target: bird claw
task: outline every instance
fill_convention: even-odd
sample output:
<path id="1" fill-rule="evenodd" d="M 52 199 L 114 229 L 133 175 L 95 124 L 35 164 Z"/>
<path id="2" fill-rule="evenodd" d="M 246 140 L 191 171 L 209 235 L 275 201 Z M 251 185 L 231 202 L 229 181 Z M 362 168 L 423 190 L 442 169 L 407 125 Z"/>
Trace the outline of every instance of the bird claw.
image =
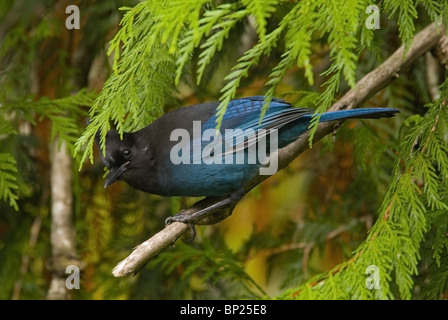
<path id="1" fill-rule="evenodd" d="M 181 211 L 175 215 L 167 218 L 165 221 L 165 226 L 166 226 L 174 222 L 180 222 L 184 223 L 188 225 L 190 230 L 190 239 L 183 241 L 190 242 L 194 239 L 196 235 L 196 231 L 194 225 L 199 222 L 201 225 L 201 220 L 206 219 L 217 210 L 222 210 L 222 209 L 238 202 L 245 194 L 244 189 L 239 189 L 231 193 L 229 197 L 219 201 L 207 207 L 201 209 L 191 214 L 186 214 L 184 210 Z M 230 214 L 226 214 L 225 217 L 226 217 Z M 221 218 L 219 221 L 223 219 Z"/>
<path id="2" fill-rule="evenodd" d="M 178 222 L 187 223 L 187 224 L 191 223 L 191 215 L 187 214 L 186 214 L 184 210 L 181 211 L 173 216 L 168 217 L 165 221 L 165 226 L 166 226 L 174 222 Z"/>
<path id="3" fill-rule="evenodd" d="M 191 216 L 191 215 L 183 213 L 185 212 L 183 211 L 180 212 L 174 216 L 168 217 L 165 221 L 165 226 L 167 226 L 172 223 L 175 222 L 181 222 L 187 224 L 189 228 L 190 234 L 190 238 L 187 239 L 183 238 L 184 243 L 185 242 L 191 242 L 195 239 L 196 235 L 196 232 L 194 224 L 191 220 L 193 220 Z"/>
<path id="4" fill-rule="evenodd" d="M 182 240 L 187 243 L 191 242 L 195 239 L 196 235 L 196 230 L 194 224 L 190 223 L 187 223 L 189 228 L 190 233 L 190 237 L 189 238 L 183 237 Z"/>

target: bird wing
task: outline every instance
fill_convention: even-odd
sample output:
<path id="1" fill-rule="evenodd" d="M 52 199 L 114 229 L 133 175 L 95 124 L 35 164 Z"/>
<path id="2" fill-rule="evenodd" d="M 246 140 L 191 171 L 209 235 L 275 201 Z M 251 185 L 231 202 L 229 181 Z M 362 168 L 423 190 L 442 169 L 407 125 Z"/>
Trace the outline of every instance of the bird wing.
<path id="1" fill-rule="evenodd" d="M 302 108 L 294 108 L 284 100 L 275 98 L 271 100 L 268 109 L 260 124 L 260 115 L 264 102 L 264 96 L 256 96 L 233 100 L 229 103 L 220 128 L 221 136 L 226 146 L 232 146 L 223 154 L 235 153 L 252 145 L 268 135 L 270 129 L 279 129 L 287 124 L 313 112 L 308 109 Z M 213 115 L 203 126 L 202 130 L 216 128 L 216 115 Z M 226 129 L 233 129 L 232 135 L 226 135 Z"/>
<path id="2" fill-rule="evenodd" d="M 254 96 L 232 100 L 228 105 L 221 123 L 221 129 L 234 129 L 239 128 L 252 121 L 259 121 L 262 108 L 264 104 L 264 96 Z M 291 105 L 282 99 L 273 98 L 269 105 L 269 109 L 267 111 L 265 116 L 277 111 L 288 109 L 291 109 Z M 208 120 L 203 126 L 204 129 L 215 128 L 217 118 L 216 114 L 211 117 Z"/>

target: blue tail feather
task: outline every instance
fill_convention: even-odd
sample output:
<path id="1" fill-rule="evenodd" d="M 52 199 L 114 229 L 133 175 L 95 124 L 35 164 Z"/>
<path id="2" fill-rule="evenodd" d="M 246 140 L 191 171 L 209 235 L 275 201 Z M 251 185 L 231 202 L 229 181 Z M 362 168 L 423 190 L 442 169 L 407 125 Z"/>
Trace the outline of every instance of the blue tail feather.
<path id="1" fill-rule="evenodd" d="M 361 109 L 355 109 L 334 111 L 323 113 L 318 122 L 325 122 L 349 119 L 375 119 L 387 117 L 393 117 L 395 114 L 400 112 L 399 110 L 390 108 L 365 108 Z M 306 114 L 299 117 L 297 122 L 292 122 L 283 127 L 282 133 L 279 136 L 279 146 L 281 147 L 285 146 L 293 141 L 308 130 L 310 122 L 314 114 Z"/>
<path id="2" fill-rule="evenodd" d="M 320 118 L 320 122 L 324 122 L 340 120 L 353 118 L 358 119 L 363 119 L 361 118 L 370 119 L 374 119 L 387 117 L 391 117 L 400 112 L 399 110 L 390 108 L 365 108 L 361 109 L 357 109 L 343 110 L 323 113 Z"/>

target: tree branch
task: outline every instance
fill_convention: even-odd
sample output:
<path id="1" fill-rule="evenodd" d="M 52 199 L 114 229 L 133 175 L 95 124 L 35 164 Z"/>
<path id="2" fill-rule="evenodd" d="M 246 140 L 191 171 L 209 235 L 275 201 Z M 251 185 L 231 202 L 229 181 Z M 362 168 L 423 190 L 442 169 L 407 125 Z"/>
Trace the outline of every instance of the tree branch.
<path id="1" fill-rule="evenodd" d="M 404 46 L 400 46 L 385 62 L 365 76 L 357 83 L 355 88 L 350 90 L 328 110 L 332 111 L 355 108 L 364 104 L 367 100 L 400 76 L 402 72 L 424 54 L 436 46 L 440 41 L 445 40 L 443 27 L 433 23 L 415 35 L 413 43 L 408 52 L 404 55 Z M 112 272 L 114 276 L 119 277 L 137 273 L 148 261 L 174 242 L 189 229 L 185 223 L 175 222 L 166 227 L 151 238 L 136 247 L 132 253 L 115 267 Z M 306 133 L 286 147 L 278 151 L 279 171 L 286 166 L 309 147 L 309 135 Z M 313 139 L 313 144 L 338 127 L 339 123 L 320 123 Z M 223 199 L 207 198 L 198 202 L 186 212 L 190 214 L 207 207 Z M 258 176 L 249 183 L 245 190 L 246 193 L 270 176 Z M 233 210 L 234 206 L 226 208 L 226 212 L 217 212 L 225 217 L 229 215 L 228 211 Z"/>

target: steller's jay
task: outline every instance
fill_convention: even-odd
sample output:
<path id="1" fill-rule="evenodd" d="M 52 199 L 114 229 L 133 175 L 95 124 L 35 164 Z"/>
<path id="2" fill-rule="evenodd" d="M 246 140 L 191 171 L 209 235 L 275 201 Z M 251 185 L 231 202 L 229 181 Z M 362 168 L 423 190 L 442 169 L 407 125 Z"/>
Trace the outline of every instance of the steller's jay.
<path id="1" fill-rule="evenodd" d="M 110 171 L 105 182 L 105 188 L 121 178 L 134 188 L 145 192 L 166 196 L 185 196 L 228 197 L 218 205 L 227 205 L 243 196 L 242 189 L 258 174 L 275 174 L 276 168 L 275 151 L 290 144 L 307 131 L 313 115 L 311 110 L 303 108 L 294 108 L 284 100 L 272 99 L 268 109 L 260 123 L 260 113 L 265 100 L 262 95 L 233 100 L 229 103 L 218 133 L 216 129 L 216 109 L 219 103 L 211 102 L 178 109 L 163 116 L 141 130 L 131 133 L 123 133 L 123 138 L 113 129 L 106 134 L 105 153 L 101 155 L 105 165 Z M 328 112 L 320 115 L 320 122 L 334 121 L 355 118 L 377 118 L 394 116 L 400 110 L 387 108 L 365 108 Z M 167 222 L 180 221 L 188 223 L 197 221 L 208 212 L 205 210 L 191 218 L 181 214 L 171 217 Z M 99 145 L 99 134 L 95 140 Z"/>

